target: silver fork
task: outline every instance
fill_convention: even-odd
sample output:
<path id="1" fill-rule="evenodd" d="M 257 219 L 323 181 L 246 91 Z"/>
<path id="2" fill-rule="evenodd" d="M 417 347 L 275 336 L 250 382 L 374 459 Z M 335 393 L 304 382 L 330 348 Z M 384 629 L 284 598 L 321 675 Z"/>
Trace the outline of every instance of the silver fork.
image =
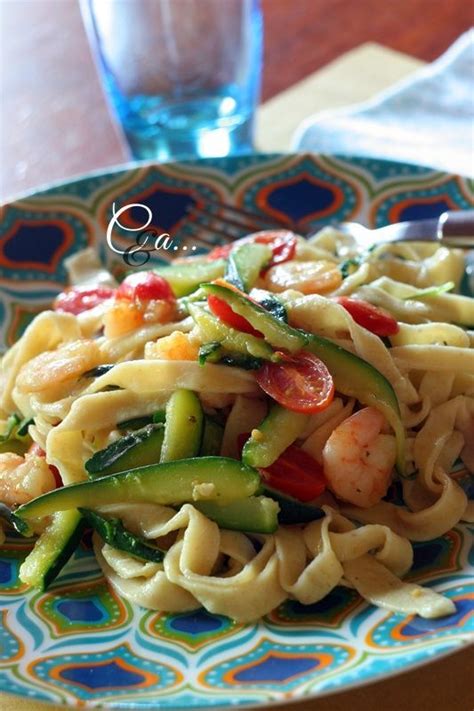
<path id="1" fill-rule="evenodd" d="M 474 210 L 446 211 L 437 218 L 397 223 L 371 230 L 359 223 L 351 222 L 343 222 L 331 226 L 352 236 L 358 245 L 365 249 L 377 243 L 420 241 L 433 242 L 457 247 L 474 248 Z M 214 201 L 207 201 L 207 208 L 192 207 L 188 211 L 191 220 L 187 222 L 187 227 L 196 239 L 205 245 L 215 246 L 216 238 L 227 241 L 232 241 L 251 232 L 268 229 L 288 229 L 308 237 L 315 233 L 314 227 L 310 229 L 290 220 L 284 221 L 246 209 Z"/>
<path id="2" fill-rule="evenodd" d="M 206 198 L 206 207 L 191 206 L 187 211 L 190 220 L 186 221 L 186 230 L 192 234 L 193 238 L 205 245 L 216 246 L 216 240 L 230 242 L 250 233 L 265 230 L 275 230 L 288 229 L 306 236 L 310 235 L 308 229 L 301 228 L 297 223 L 290 221 L 277 220 L 269 216 L 246 209 L 212 200 Z"/>
<path id="3" fill-rule="evenodd" d="M 377 229 L 370 229 L 358 223 L 352 222 L 345 222 L 335 226 L 341 231 L 353 237 L 356 242 L 360 247 L 367 248 L 376 243 L 408 242 L 413 241 L 432 242 L 454 247 L 474 248 L 474 210 L 461 210 L 459 211 L 446 211 L 437 218 L 409 221 L 391 224 Z"/>

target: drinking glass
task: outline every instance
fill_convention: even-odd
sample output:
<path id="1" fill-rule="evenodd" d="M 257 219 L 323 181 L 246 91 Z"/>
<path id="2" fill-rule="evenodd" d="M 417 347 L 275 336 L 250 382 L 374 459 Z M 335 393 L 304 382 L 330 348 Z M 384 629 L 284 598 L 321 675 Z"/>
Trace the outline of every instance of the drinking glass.
<path id="1" fill-rule="evenodd" d="M 259 95 L 262 57 L 262 20 L 260 0 L 81 0 L 83 15 L 108 98 L 123 128 L 134 158 L 162 161 L 193 157 L 213 157 L 252 151 L 254 114 Z"/>

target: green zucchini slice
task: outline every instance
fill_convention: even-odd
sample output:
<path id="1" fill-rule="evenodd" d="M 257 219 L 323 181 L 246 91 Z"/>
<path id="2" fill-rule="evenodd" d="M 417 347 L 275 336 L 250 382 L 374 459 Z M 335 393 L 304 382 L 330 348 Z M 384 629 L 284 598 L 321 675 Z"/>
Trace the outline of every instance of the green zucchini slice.
<path id="1" fill-rule="evenodd" d="M 26 520 L 47 516 L 55 512 L 81 507 L 94 508 L 113 503 L 158 503 L 164 505 L 177 505 L 188 502 L 193 503 L 200 500 L 214 500 L 226 503 L 251 496 L 259 492 L 261 484 L 259 472 L 236 460 L 223 457 L 197 457 L 141 467 L 96 479 L 66 486 L 47 493 L 19 507 L 16 511 L 16 516 Z"/>
<path id="2" fill-rule="evenodd" d="M 279 506 L 276 501 L 265 496 L 255 496 L 245 499 L 237 500 L 225 505 L 221 505 L 215 502 L 207 501 L 195 502 L 193 505 L 206 516 L 217 523 L 220 528 L 247 532 L 262 533 L 274 533 L 278 527 L 278 518 Z"/>
<path id="3" fill-rule="evenodd" d="M 45 590 L 57 576 L 76 549 L 85 528 L 85 524 L 80 512 L 73 508 L 71 510 L 65 511 L 56 510 L 53 514 L 51 521 L 37 540 L 33 549 L 28 555 L 20 567 L 19 574 L 20 580 L 30 586 Z"/>
<path id="4" fill-rule="evenodd" d="M 189 390 L 179 389 L 174 392 L 167 403 L 163 444 L 161 450 L 160 462 L 165 462 L 193 457 L 199 453 L 203 429 L 203 413 L 199 398 L 195 393 Z"/>
<path id="5" fill-rule="evenodd" d="M 308 415 L 287 410 L 278 404 L 274 404 L 261 424 L 245 443 L 242 453 L 242 460 L 245 464 L 258 468 L 266 468 L 275 462 L 282 453 L 295 441 L 309 421 Z"/>
<path id="6" fill-rule="evenodd" d="M 313 505 L 306 503 L 300 501 L 271 487 L 265 486 L 264 491 L 265 496 L 269 497 L 279 504 L 279 509 L 278 519 L 280 524 L 289 525 L 308 523 L 321 518 L 325 515 L 322 509 Z"/>
<path id="7" fill-rule="evenodd" d="M 79 508 L 80 511 L 83 516 L 86 523 L 97 532 L 104 541 L 116 549 L 124 551 L 140 559 L 159 563 L 164 559 L 164 551 L 152 545 L 144 539 L 125 529 L 120 518 L 109 518 L 89 509 Z"/>
<path id="8" fill-rule="evenodd" d="M 97 452 L 86 462 L 85 467 L 90 478 L 94 478 L 106 476 L 119 472 L 159 462 L 164 435 L 164 429 L 162 424 L 149 424 L 141 429 L 127 434 L 114 442 L 104 449 Z"/>

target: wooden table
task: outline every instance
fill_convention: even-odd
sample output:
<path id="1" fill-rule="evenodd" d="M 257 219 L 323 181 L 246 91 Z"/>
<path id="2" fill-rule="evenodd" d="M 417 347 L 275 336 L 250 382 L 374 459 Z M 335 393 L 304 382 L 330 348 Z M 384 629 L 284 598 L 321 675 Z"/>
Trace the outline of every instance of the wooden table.
<path id="1" fill-rule="evenodd" d="M 3 199 L 50 182 L 128 161 L 127 148 L 107 109 L 85 36 L 76 0 L 0 0 L 0 58 L 2 103 L 0 117 L 0 195 Z M 317 102 L 309 110 L 324 108 L 362 99 L 404 76 L 419 66 L 418 60 L 432 61 L 472 24 L 472 6 L 464 0 L 434 3 L 430 0 L 399 0 L 396 5 L 376 0 L 262 0 L 265 16 L 265 63 L 262 92 L 265 105 L 260 113 L 261 124 L 267 131 L 284 107 L 299 101 L 309 91 L 325 93 L 323 104 Z M 474 652 L 472 648 L 400 676 L 325 698 L 279 707 L 283 711 L 376 711 L 399 711 L 471 711 L 474 707 L 468 671 L 474 667 Z M 27 700 L 8 698 L 0 694 L 0 708 L 10 711 L 31 711 L 45 707 Z M 270 150 L 285 148 L 283 136 L 287 138 L 289 125 L 260 143 Z M 367 45 L 334 62 L 342 54 L 369 41 L 406 54 L 383 52 L 377 44 Z M 298 87 L 280 94 L 298 82 L 329 63 L 333 63 Z M 363 87 L 352 87 L 359 77 Z"/>
<path id="2" fill-rule="evenodd" d="M 124 162 L 128 159 L 127 149 L 119 132 L 111 120 L 96 73 L 84 32 L 77 0 L 0 0 L 0 61 L 2 102 L 0 132 L 0 199 L 4 199 L 47 183 Z M 262 99 L 266 101 L 343 53 L 367 41 L 374 41 L 426 61 L 433 60 L 473 23 L 472 3 L 467 0 L 436 2 L 429 0 L 399 0 L 395 3 L 376 0 L 262 0 L 265 18 L 265 48 Z"/>

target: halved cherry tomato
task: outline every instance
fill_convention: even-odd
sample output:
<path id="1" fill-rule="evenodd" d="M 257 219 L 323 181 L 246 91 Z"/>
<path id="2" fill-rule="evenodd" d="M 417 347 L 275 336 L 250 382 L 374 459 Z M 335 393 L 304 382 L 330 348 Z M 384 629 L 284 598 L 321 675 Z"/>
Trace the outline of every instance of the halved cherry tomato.
<path id="1" fill-rule="evenodd" d="M 39 457 L 45 457 L 46 455 L 45 451 L 37 443 L 33 442 L 29 448 L 28 451 L 29 454 L 33 454 Z M 56 485 L 56 488 L 63 486 L 63 483 L 59 470 L 53 465 L 48 465 L 50 470 L 54 477 Z"/>
<path id="2" fill-rule="evenodd" d="M 301 352 L 296 355 L 288 356 L 282 353 L 280 363 L 266 362 L 256 373 L 256 379 L 261 388 L 271 397 L 284 407 L 290 410 L 303 413 L 315 413 L 323 410 L 329 406 L 334 396 L 334 384 L 333 379 L 326 366 L 320 359 L 310 353 Z"/>
<path id="3" fill-rule="evenodd" d="M 322 467 L 311 455 L 295 445 L 290 445 L 273 464 L 264 469 L 259 469 L 263 479 L 268 486 L 278 490 L 304 502 L 309 501 L 321 495 L 327 486 Z M 249 435 L 244 433 L 238 437 L 239 450 L 241 450 Z"/>
<path id="4" fill-rule="evenodd" d="M 399 324 L 391 315 L 384 310 L 365 301 L 354 298 L 340 296 L 342 297 L 336 297 L 336 301 L 344 307 L 352 317 L 357 324 L 365 328 L 375 334 L 382 337 L 396 334 L 399 330 Z"/>
<path id="5" fill-rule="evenodd" d="M 326 485 L 322 466 L 307 453 L 295 445 L 290 445 L 270 467 L 260 470 L 263 478 L 268 485 L 303 502 L 309 501 L 319 496 L 324 492 Z"/>
<path id="6" fill-rule="evenodd" d="M 208 305 L 212 313 L 224 323 L 232 328 L 261 338 L 262 334 L 251 326 L 251 325 L 245 318 L 234 312 L 230 306 L 222 299 L 214 295 L 208 295 Z"/>
<path id="7" fill-rule="evenodd" d="M 53 307 L 55 311 L 70 313 L 76 315 L 93 308 L 103 302 L 111 298 L 115 293 L 115 289 L 107 287 L 84 288 L 74 287 L 59 294 L 54 301 Z"/>
<path id="8" fill-rule="evenodd" d="M 254 328 L 245 318 L 234 312 L 230 306 L 222 299 L 214 295 L 208 295 L 208 305 L 212 313 L 220 319 L 224 323 L 232 328 L 257 337 L 262 338 L 262 334 Z M 233 284 L 229 283 L 224 279 L 216 279 L 213 283 L 221 285 L 236 292 L 253 303 L 257 303 L 246 294 Z"/>
<path id="9" fill-rule="evenodd" d="M 296 250 L 297 240 L 297 236 L 292 232 L 288 230 L 265 230 L 259 232 L 253 233 L 232 243 L 217 247 L 208 254 L 208 259 L 214 259 L 227 258 L 233 249 L 243 244 L 252 243 L 266 244 L 271 247 L 273 254 L 271 261 L 266 268 L 288 261 L 294 258 Z"/>
<path id="10" fill-rule="evenodd" d="M 175 300 L 174 294 L 168 282 L 162 277 L 150 271 L 142 271 L 130 275 L 125 278 L 118 288 L 116 294 L 116 298 L 142 301 L 159 300 Z"/>
<path id="11" fill-rule="evenodd" d="M 235 242 L 227 243 L 229 244 L 220 245 L 211 250 L 206 256 L 208 260 L 227 259 L 232 249 L 239 244 L 242 240 L 236 240 Z"/>
<path id="12" fill-rule="evenodd" d="M 273 256 L 271 261 L 267 268 L 290 260 L 294 258 L 296 252 L 297 240 L 297 236 L 292 232 L 288 230 L 269 230 L 257 232 L 249 237 L 258 244 L 266 244 L 270 246 L 273 252 Z"/>

